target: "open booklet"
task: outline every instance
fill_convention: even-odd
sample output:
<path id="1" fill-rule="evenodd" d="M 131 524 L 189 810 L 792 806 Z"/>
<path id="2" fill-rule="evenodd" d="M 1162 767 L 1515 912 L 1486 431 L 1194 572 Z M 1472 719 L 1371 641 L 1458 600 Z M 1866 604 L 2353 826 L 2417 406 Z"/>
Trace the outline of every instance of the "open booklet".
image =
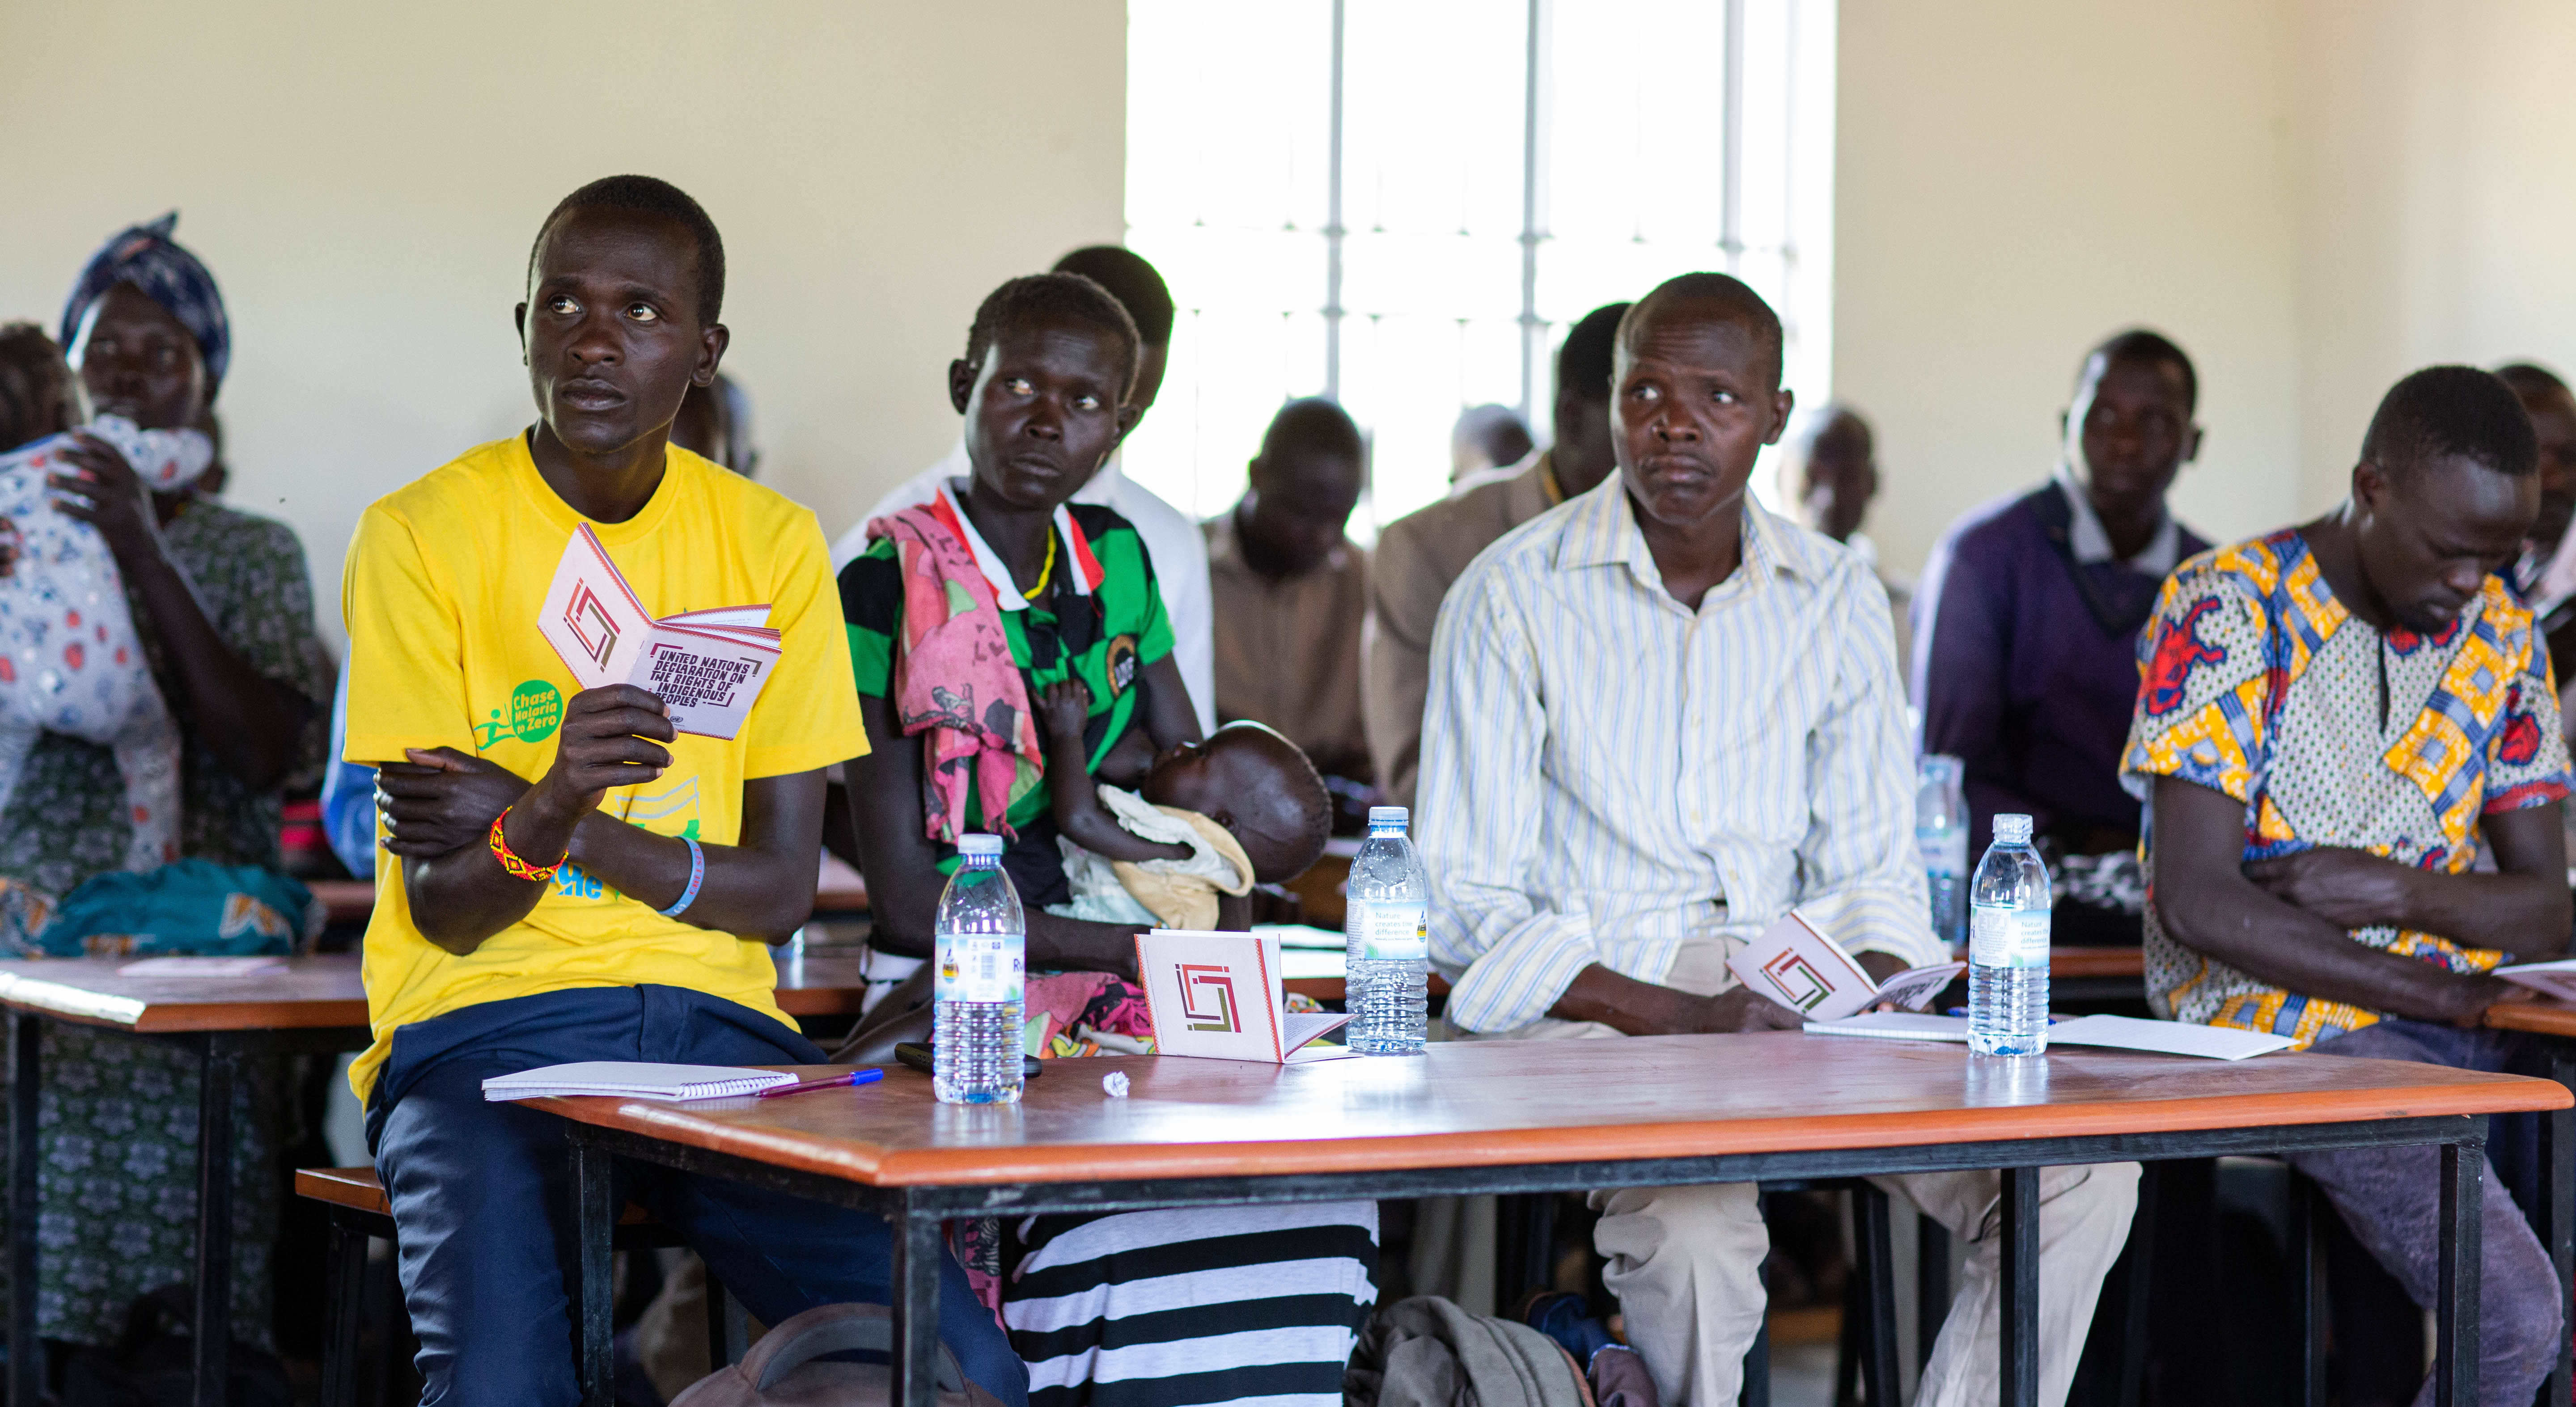
<path id="1" fill-rule="evenodd" d="M 1304 1063 L 1349 1055 L 1345 1047 L 1310 1044 L 1348 1021 L 1347 1015 L 1286 1012 L 1278 934 L 1156 929 L 1136 936 L 1137 950 L 1158 1054 L 1279 1063 Z"/>
<path id="2" fill-rule="evenodd" d="M 585 690 L 626 682 L 661 697 L 677 731 L 722 739 L 734 738 L 781 654 L 781 633 L 765 625 L 771 609 L 765 604 L 696 610 L 657 619 L 648 612 L 586 523 L 575 526 L 540 613 L 539 628 Z"/>
<path id="3" fill-rule="evenodd" d="M 1814 1020 L 1835 1020 L 1883 1003 L 1911 1009 L 1924 1006 L 1964 970 L 1962 962 L 1943 962 L 1910 969 L 1892 976 L 1884 985 L 1873 981 L 1846 949 L 1804 915 L 1793 910 L 1729 958 L 1727 966 L 1739 982 Z"/>
<path id="4" fill-rule="evenodd" d="M 2493 970 L 2492 975 L 2531 989 L 2558 1000 L 2576 1002 L 2576 959 L 2503 966 Z"/>
<path id="5" fill-rule="evenodd" d="M 2197 1024 L 2097 1014 L 2054 1023 L 2048 1029 L 2049 1044 L 2099 1047 L 2234 1060 L 2286 1050 L 2295 1043 L 2288 1037 Z M 1805 1028 L 1808 1034 L 1854 1036 L 1909 1040 L 1966 1042 L 1968 1035 L 1967 1018 L 1907 1012 L 1874 1012 L 1838 1020 L 1809 1022 Z"/>

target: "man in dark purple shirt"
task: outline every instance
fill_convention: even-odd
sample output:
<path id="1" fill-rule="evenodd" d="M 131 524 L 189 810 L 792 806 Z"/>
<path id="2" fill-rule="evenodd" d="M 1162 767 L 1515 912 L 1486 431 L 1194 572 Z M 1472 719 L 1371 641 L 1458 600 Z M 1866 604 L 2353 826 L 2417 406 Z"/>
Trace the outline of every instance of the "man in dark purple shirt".
<path id="1" fill-rule="evenodd" d="M 2164 499 L 2179 471 L 2197 455 L 2196 372 L 2181 348 L 2152 331 L 2132 330 L 2108 339 L 2085 356 L 2062 426 L 2063 446 L 2051 483 L 1965 514 L 1935 548 L 1916 598 L 1912 693 L 1922 706 L 1924 751 L 1962 757 L 1973 824 L 1971 854 L 1983 852 L 1997 812 L 2030 813 L 2059 878 L 2056 942 L 2137 943 L 2139 804 L 2119 786 L 2118 768 L 2139 686 L 2135 643 L 2164 579 L 2181 560 L 2210 546 L 2171 518 Z"/>

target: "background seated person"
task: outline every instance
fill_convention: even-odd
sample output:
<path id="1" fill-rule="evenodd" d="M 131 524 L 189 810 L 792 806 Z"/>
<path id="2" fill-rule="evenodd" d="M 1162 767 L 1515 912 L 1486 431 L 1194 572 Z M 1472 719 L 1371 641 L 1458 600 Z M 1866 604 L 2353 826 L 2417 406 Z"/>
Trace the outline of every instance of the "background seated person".
<path id="1" fill-rule="evenodd" d="M 1374 778 L 1361 707 L 1360 636 L 1368 600 L 1368 554 L 1344 534 L 1365 484 L 1366 450 L 1359 429 L 1333 401 L 1314 398 L 1290 402 L 1276 413 L 1249 468 L 1249 487 L 1234 507 L 1204 523 L 1214 607 L 1216 717 L 1225 722 L 1247 719 L 1268 724 L 1299 746 L 1326 777 L 1359 785 L 1341 789 L 1359 795 Z"/>
<path id="2" fill-rule="evenodd" d="M 82 435 L 51 480 L 61 512 L 92 524 L 114 559 L 148 663 L 180 734 L 179 856 L 280 871 L 283 792 L 318 770 L 332 664 L 315 631 L 305 552 L 291 527 L 217 502 L 204 479 L 176 493 L 151 489 L 107 441 Z M 41 1030 L 44 1069 L 83 1072 L 77 1081 L 48 1080 L 38 1152 L 46 1171 L 35 1303 L 42 1336 L 97 1346 L 119 1341 L 133 1300 L 163 1285 L 194 1281 L 197 1207 L 164 1177 L 83 1175 L 71 1169 L 186 1168 L 197 1156 L 196 1120 L 166 1117 L 198 1101 L 201 1067 L 195 1054 L 50 1021 Z M 146 431 L 203 426 L 229 372 L 230 319 L 210 269 L 173 238 L 176 215 L 115 233 L 79 272 L 57 327 L 78 387 L 62 382 L 52 344 L 30 330 L 16 335 L 12 360 L 42 362 L 32 419 L 51 429 L 64 392 L 84 392 L 90 413 L 120 415 Z M 28 751 L 0 827 L 0 877 L 60 898 L 92 877 L 127 866 L 133 833 L 126 782 L 109 747 L 49 730 Z M 278 1061 L 257 1058 L 245 1067 L 233 1155 L 236 1235 L 231 1307 L 236 1330 L 254 1343 L 266 1339 L 287 1116 Z"/>
<path id="3" fill-rule="evenodd" d="M 1874 432 L 1867 419 L 1846 405 L 1829 405 L 1811 415 L 1794 432 L 1781 477 L 1803 525 L 1854 550 L 1877 577 L 1888 596 L 1901 671 L 1912 658 L 1911 604 L 1914 584 L 1886 570 L 1873 540 L 1861 530 L 1882 484 L 1874 452 Z"/>
<path id="4" fill-rule="evenodd" d="M 2136 645 L 2164 579 L 2182 559 L 2209 547 L 2168 512 L 2166 493 L 2200 447 L 2194 367 L 2180 348 L 2154 331 L 2136 330 L 2116 335 L 2085 354 L 2070 403 L 2060 418 L 2060 451 L 2053 478 L 2034 490 L 1969 511 L 1936 544 L 1918 594 L 1912 693 L 1922 710 L 1922 751 L 1961 757 L 1972 820 L 1970 854 L 1984 852 L 1996 812 L 2030 813 L 2057 887 L 2052 936 L 2057 944 L 2137 944 L 2144 885 L 2136 869 L 2139 807 L 2120 785 L 2119 766 L 2137 686 Z"/>
<path id="5" fill-rule="evenodd" d="M 1044 912 L 1069 896 L 1032 708 L 1052 684 L 1078 678 L 1092 696 L 1077 762 L 1093 777 L 1132 729 L 1167 751 L 1199 740 L 1147 553 L 1123 518 L 1105 506 L 1067 503 L 1115 446 L 1135 411 L 1123 403 L 1138 364 L 1139 333 L 1123 306 L 1087 277 L 1050 273 L 1011 280 L 983 301 L 949 380 L 951 403 L 963 416 L 971 480 L 940 485 L 932 504 L 870 525 L 876 540 L 839 577 L 869 754 L 849 765 L 853 813 L 880 942 L 924 958 L 932 952 L 934 914 L 959 833 L 987 829 L 1009 837 L 1004 860 L 1026 906 L 1032 1017 L 1049 968 L 1134 976 L 1136 923 L 1094 923 Z M 1003 1320 L 1029 1369 L 1032 1401 L 1046 1407 L 1163 1407 L 1260 1397 L 1290 1407 L 1340 1407 L 1342 1373 L 1374 1295 L 1376 1203 L 1357 1201 L 1284 1208 L 1217 1208 L 1029 1218 L 1002 1224 L 1008 1244 L 984 1243 L 974 1268 L 998 1280 Z M 1166 1292 L 1173 1265 L 1244 1267 L 1247 1273 L 1178 1307 Z M 1142 1001 L 1105 990 L 1094 1008 L 1141 1014 Z"/>
<path id="6" fill-rule="evenodd" d="M 1530 429 L 1514 409 L 1498 404 L 1481 404 L 1464 409 L 1452 427 L 1450 493 L 1452 497 L 1498 479 L 1510 477 L 1536 448 Z"/>
<path id="7" fill-rule="evenodd" d="M 1723 274 L 1687 274 L 1630 308 L 1618 331 L 1611 400 L 1618 475 L 1503 537 L 1469 568 L 1440 614 L 1424 738 L 1421 843 L 1431 883 L 1431 957 L 1452 983 L 1447 1020 L 1481 1036 L 1555 1038 L 1796 1029 L 1799 1015 L 1732 982 L 1724 959 L 1795 905 L 1845 942 L 1876 977 L 1940 957 L 1912 832 L 1912 778 L 1886 595 L 1858 557 L 1761 509 L 1745 492 L 1759 450 L 1776 440 L 1788 416 L 1778 317 L 1747 285 Z M 1665 1404 L 1729 1407 L 1767 1304 L 1758 1269 L 1770 1245 L 1751 1183 L 1596 1191 L 1596 1241 L 1627 1326 Z M 2122 1248 L 2135 1198 L 2135 1164 L 2046 1169 L 2041 1186 L 2041 1401 L 2064 1401 L 2105 1272 Z M 1982 1407 L 1998 1398 L 1998 1174 L 1974 1171 L 1880 1178 L 1967 1242 L 1968 1269 L 1917 1399 L 1931 1407 Z"/>
<path id="8" fill-rule="evenodd" d="M 1616 327 L 1629 305 L 1622 301 L 1596 308 L 1574 324 L 1556 353 L 1552 445 L 1498 481 L 1453 489 L 1451 496 L 1398 519 L 1382 530 L 1370 561 L 1370 610 L 1363 629 L 1362 653 L 1366 727 L 1377 784 L 1384 803 L 1414 807 L 1432 640 L 1440 607 L 1451 585 L 1480 551 L 1509 530 L 1568 499 L 1588 492 L 1616 469 L 1609 428 L 1610 371 Z"/>
<path id="9" fill-rule="evenodd" d="M 2192 558 L 2168 583 L 2151 626 L 2123 780 L 2149 801 L 2148 994 L 2160 1016 L 2287 1035 L 2317 1052 L 2499 1070 L 2515 1058 L 2520 1037 L 2478 1028 L 2487 1006 L 2528 993 L 2486 973 L 2502 961 L 2560 957 L 2570 942 L 2570 902 L 2560 815 L 2570 778 L 2547 661 L 2528 611 L 2495 574 L 2515 559 L 2539 501 L 2533 429 L 2510 389 L 2482 370 L 2436 366 L 2398 382 L 2373 417 L 2345 504 L 2320 520 Z M 2480 1355 L 2482 1401 L 2527 1402 L 2551 1367 L 2565 1300 L 2547 1255 L 2491 1168 L 2485 1183 Z M 2428 1309 L 2436 1294 L 2437 1151 L 2424 1147 L 2292 1153 L 2287 1160 L 2322 1185 L 2358 1239 Z M 2498 873 L 2471 872 L 2481 852 L 2493 855 Z"/>

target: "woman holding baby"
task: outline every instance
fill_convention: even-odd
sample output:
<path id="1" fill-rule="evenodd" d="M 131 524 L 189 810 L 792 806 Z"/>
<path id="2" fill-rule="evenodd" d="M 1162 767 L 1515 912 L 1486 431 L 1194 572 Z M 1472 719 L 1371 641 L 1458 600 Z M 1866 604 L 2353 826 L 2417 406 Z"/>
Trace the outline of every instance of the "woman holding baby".
<path id="1" fill-rule="evenodd" d="M 141 659 L 151 669 L 181 735 L 179 856 L 278 869 L 282 790 L 318 773 L 334 669 L 314 629 L 303 547 L 287 526 L 220 505 L 201 481 L 153 489 L 106 439 L 85 436 L 60 456 L 70 464 L 52 480 L 63 512 L 94 525 L 113 557 L 131 607 Z M 197 1066 L 192 1054 L 50 1022 L 44 1026 L 39 1327 L 42 1337 L 96 1346 L 115 1343 L 137 1296 L 194 1277 Z M 14 369 L 24 378 L 77 376 L 77 392 L 57 398 L 69 420 L 115 413 L 146 431 L 208 428 L 229 358 L 229 325 L 212 274 L 171 237 L 176 213 L 114 235 L 79 273 L 59 324 L 68 367 L 38 335 L 11 339 L 12 358 L 52 364 Z M 132 829 L 125 783 L 107 747 L 49 732 L 37 742 L 0 822 L 0 878 L 59 900 L 92 876 L 126 866 Z M 236 1086 L 234 1332 L 247 1343 L 269 1339 L 269 1262 L 279 1200 L 278 1136 L 285 1124 L 277 1079 L 253 1067 Z M 112 644 L 90 668 L 119 664 Z"/>
<path id="2" fill-rule="evenodd" d="M 1131 316 L 1102 287 L 1074 274 L 1012 279 L 984 302 L 949 380 L 973 474 L 945 485 L 934 502 L 870 524 L 874 543 L 839 578 L 870 754 L 847 764 L 854 819 L 880 950 L 928 957 L 935 909 L 961 833 L 984 830 L 1009 836 L 1005 861 L 1029 914 L 1030 1020 L 1069 1004 L 1042 995 L 1044 969 L 1073 969 L 1098 1008 L 1133 988 L 1107 974 L 1134 975 L 1134 934 L 1159 915 L 1089 907 L 1137 895 L 1078 891 L 1087 862 L 1057 838 L 1091 836 L 1123 859 L 1189 867 L 1213 853 L 1218 862 L 1148 892 L 1241 920 L 1237 899 L 1252 879 L 1310 863 L 1329 821 L 1311 766 L 1274 733 L 1203 752 L 1147 552 L 1128 521 L 1102 505 L 1067 505 L 1131 427 L 1139 339 Z M 1374 1202 L 1032 1217 L 1000 1223 L 970 1248 L 970 1269 L 991 1277 L 1014 1348 L 1029 1365 L 1032 1407 L 1160 1406 L 1253 1397 L 1337 1405 L 1343 1368 L 1375 1292 Z M 1213 1272 L 1187 1306 L 1131 1285 Z M 1118 798 L 1115 819 L 1091 795 L 1095 779 L 1140 789 L 1161 808 Z M 1159 815 L 1182 822 L 1171 834 L 1118 834 Z"/>

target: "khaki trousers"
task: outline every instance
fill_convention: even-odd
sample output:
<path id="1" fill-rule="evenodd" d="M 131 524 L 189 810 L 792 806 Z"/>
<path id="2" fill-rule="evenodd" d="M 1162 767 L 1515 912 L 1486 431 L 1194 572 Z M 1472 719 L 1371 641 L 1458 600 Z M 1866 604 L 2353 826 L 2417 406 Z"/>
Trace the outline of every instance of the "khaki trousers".
<path id="1" fill-rule="evenodd" d="M 1742 1384 L 1743 1362 L 1767 1310 L 1758 1268 L 1770 1246 L 1751 1183 L 1595 1191 L 1596 1250 L 1608 1260 L 1604 1283 L 1620 1298 L 1627 1340 L 1643 1356 L 1664 1403 L 1703 1407 L 1734 1407 Z M 2039 1341 L 2042 1407 L 2063 1405 L 2089 1329 L 2102 1281 L 2126 1242 L 2140 1172 L 2134 1162 L 2045 1169 L 2041 1178 Z M 1871 1182 L 1912 1202 L 1961 1240 L 1966 1251 L 1961 1283 L 1922 1379 L 1914 1407 L 1986 1407 L 2000 1398 L 2000 1173 L 1973 1171 L 1874 1177 Z M 1712 996 L 1735 984 L 1723 964 L 1734 940 L 1711 938 L 1686 943 L 1664 985 Z M 1621 1034 L 1606 1025 L 1545 1019 L 1495 1038 L 1602 1038 Z"/>

